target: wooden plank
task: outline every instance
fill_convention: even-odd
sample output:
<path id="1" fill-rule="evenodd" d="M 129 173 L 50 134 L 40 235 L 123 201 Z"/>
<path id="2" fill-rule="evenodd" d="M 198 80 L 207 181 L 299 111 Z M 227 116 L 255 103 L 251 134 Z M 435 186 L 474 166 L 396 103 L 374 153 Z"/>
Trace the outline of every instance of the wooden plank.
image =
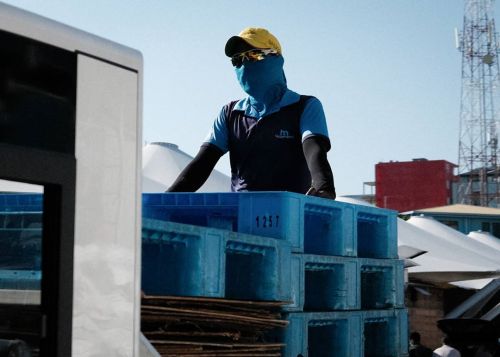
<path id="1" fill-rule="evenodd" d="M 253 327 L 262 330 L 267 330 L 285 327 L 288 323 L 274 324 L 266 323 L 265 321 L 261 322 L 251 322 L 243 320 L 239 320 L 235 319 L 231 320 L 226 318 L 222 319 L 214 317 L 200 317 L 181 315 L 173 317 L 153 316 L 143 315 L 142 320 L 144 324 L 143 325 L 146 329 L 146 325 L 149 325 L 151 330 L 152 325 L 156 326 L 156 329 L 160 328 L 166 324 L 169 326 L 174 325 L 180 325 L 194 324 L 210 328 L 218 326 L 225 326 L 233 328 L 240 328 Z"/>
<path id="2" fill-rule="evenodd" d="M 265 356 L 274 357 L 281 356 L 281 350 L 284 345 L 280 343 L 265 343 L 261 341 L 267 330 L 287 327 L 288 321 L 282 319 L 279 308 L 288 302 L 269 302 L 234 300 L 213 298 L 160 296 L 144 296 L 142 301 L 141 318 L 143 333 L 162 356 L 229 357 L 242 357 Z"/>
<path id="3" fill-rule="evenodd" d="M 247 348 L 259 348 L 264 349 L 273 348 L 275 349 L 284 347 L 284 343 L 256 343 L 252 344 L 234 343 L 223 343 L 201 342 L 179 341 L 152 340 L 149 341 L 153 344 L 164 345 L 169 345 L 173 344 L 178 345 L 203 346 L 219 347 L 226 348 L 238 348 L 242 347 Z"/>
<path id="4" fill-rule="evenodd" d="M 273 301 L 263 301 L 241 300 L 228 299 L 220 298 L 198 297 L 172 296 L 153 296 L 143 295 L 143 301 L 172 301 L 183 302 L 206 303 L 211 303 L 229 305 L 241 305 L 245 306 L 268 307 L 274 307 L 278 308 L 285 305 L 292 303 L 293 302 Z"/>
<path id="5" fill-rule="evenodd" d="M 193 306 L 186 307 L 174 306 L 147 305 L 143 305 L 142 308 L 143 312 L 151 311 L 155 311 L 155 308 L 158 307 L 172 308 L 179 309 L 186 312 L 191 311 L 214 313 L 213 312 L 230 314 L 240 316 L 245 316 L 258 318 L 262 318 L 274 320 L 281 320 L 281 313 L 271 313 L 264 311 L 254 311 L 250 312 L 237 310 L 215 309 L 210 309 Z"/>
<path id="6" fill-rule="evenodd" d="M 153 331 L 149 332 L 144 332 L 145 337 L 165 337 L 176 336 L 183 337 L 181 336 L 188 337 L 200 337 L 207 338 L 207 337 L 214 338 L 212 337 L 221 338 L 228 338 L 234 340 L 239 340 L 241 337 L 241 333 L 237 332 L 212 332 L 190 331 L 186 332 L 178 331 Z"/>
<path id="7" fill-rule="evenodd" d="M 155 306 L 143 306 L 141 311 L 148 312 L 165 312 L 183 315 L 185 316 L 187 315 L 211 317 L 222 319 L 245 321 L 254 323 L 259 324 L 266 324 L 278 326 L 286 326 L 289 322 L 282 320 L 259 318 L 248 316 L 216 312 L 212 312 L 195 310 L 188 310 L 184 309 L 174 308 Z"/>

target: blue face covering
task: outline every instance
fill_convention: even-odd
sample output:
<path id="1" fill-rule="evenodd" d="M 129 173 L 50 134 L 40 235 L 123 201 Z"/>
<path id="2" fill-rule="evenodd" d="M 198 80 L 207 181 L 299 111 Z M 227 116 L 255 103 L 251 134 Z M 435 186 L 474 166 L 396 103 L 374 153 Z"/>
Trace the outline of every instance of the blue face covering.
<path id="1" fill-rule="evenodd" d="M 235 69 L 238 81 L 243 90 L 249 95 L 250 103 L 259 114 L 261 118 L 268 113 L 272 112 L 279 106 L 279 102 L 286 90 L 286 81 L 283 70 L 284 60 L 282 56 L 267 56 L 264 60 L 253 62 L 245 61 L 241 67 Z"/>

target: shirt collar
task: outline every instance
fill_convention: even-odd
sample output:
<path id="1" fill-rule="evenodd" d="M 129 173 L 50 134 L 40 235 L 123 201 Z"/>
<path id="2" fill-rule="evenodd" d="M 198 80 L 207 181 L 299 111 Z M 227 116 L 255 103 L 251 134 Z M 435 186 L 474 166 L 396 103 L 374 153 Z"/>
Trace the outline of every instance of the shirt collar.
<path id="1" fill-rule="evenodd" d="M 291 90 L 287 89 L 280 101 L 278 106 L 273 110 L 266 115 L 268 115 L 279 111 L 283 107 L 298 102 L 300 98 L 299 94 Z M 260 119 L 259 115 L 250 104 L 250 100 L 248 96 L 246 98 L 239 100 L 235 105 L 233 110 L 237 110 L 244 111 L 246 116 L 255 118 Z"/>

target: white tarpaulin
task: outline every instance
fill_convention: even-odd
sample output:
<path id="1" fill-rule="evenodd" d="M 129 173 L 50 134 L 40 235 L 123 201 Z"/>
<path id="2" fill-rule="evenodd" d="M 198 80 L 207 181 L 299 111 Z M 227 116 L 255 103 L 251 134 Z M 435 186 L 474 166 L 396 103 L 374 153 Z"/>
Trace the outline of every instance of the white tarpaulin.
<path id="1" fill-rule="evenodd" d="M 472 231 L 474 232 L 470 232 L 467 236 L 472 239 L 476 241 L 486 245 L 497 250 L 498 250 L 498 254 L 500 254 L 500 239 L 492 235 L 488 232 L 478 231 Z"/>
<path id="2" fill-rule="evenodd" d="M 157 193 L 164 192 L 175 180 L 180 173 L 189 163 L 192 159 L 192 157 L 180 150 L 175 144 L 163 143 L 151 143 L 143 147 L 142 172 L 143 176 L 142 193 Z M 230 178 L 216 170 L 213 170 L 210 176 L 205 183 L 197 192 L 226 192 L 231 190 Z"/>
<path id="3" fill-rule="evenodd" d="M 412 259 L 419 265 L 408 269 L 410 276 L 424 281 L 438 283 L 444 283 L 461 280 L 484 278 L 492 276 L 496 276 L 500 267 L 496 262 L 490 260 L 482 255 L 460 245 L 455 242 L 445 239 L 435 232 L 425 230 L 398 218 L 398 245 L 408 245 L 428 252 Z"/>
<path id="4" fill-rule="evenodd" d="M 480 279 L 461 281 L 454 281 L 449 284 L 454 285 L 461 288 L 466 289 L 480 290 L 481 289 L 487 285 L 492 281 L 495 279 L 493 278 L 489 278 L 485 279 Z"/>
<path id="5" fill-rule="evenodd" d="M 482 261 L 474 256 L 483 256 L 483 264 L 488 266 L 491 264 L 500 270 L 500 252 L 490 248 L 468 237 L 464 234 L 454 229 L 443 224 L 432 218 L 426 217 L 411 217 L 407 222 L 411 224 L 435 235 L 439 237 L 443 240 L 445 249 L 454 250 L 458 247 L 469 250 L 471 253 L 475 253 L 473 258 L 479 265 Z M 456 256 L 459 261 L 464 262 L 463 257 Z M 450 246 L 447 244 L 454 244 Z"/>

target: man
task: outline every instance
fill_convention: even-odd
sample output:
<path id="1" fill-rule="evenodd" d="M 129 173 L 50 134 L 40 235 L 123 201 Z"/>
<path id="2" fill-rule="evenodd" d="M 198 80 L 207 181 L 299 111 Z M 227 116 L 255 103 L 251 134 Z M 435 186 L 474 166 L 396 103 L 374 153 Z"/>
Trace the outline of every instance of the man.
<path id="1" fill-rule="evenodd" d="M 461 353 L 456 349 L 452 347 L 452 343 L 449 337 L 445 336 L 443 339 L 443 345 L 433 351 L 433 357 L 461 357 Z"/>
<path id="2" fill-rule="evenodd" d="M 336 196 L 332 172 L 326 154 L 330 147 L 325 116 L 320 101 L 314 97 L 302 96 L 288 89 L 283 68 L 284 61 L 280 43 L 270 32 L 262 28 L 246 28 L 237 36 L 232 37 L 226 42 L 225 53 L 230 58 L 240 85 L 249 96 L 238 101 L 234 101 L 224 106 L 216 119 L 208 136 L 196 156 L 167 191 L 172 192 L 193 192 L 200 188 L 207 179 L 220 157 L 229 151 L 231 168 L 231 188 L 233 192 L 252 191 L 286 191 L 309 194 L 332 199 Z"/>
<path id="3" fill-rule="evenodd" d="M 419 333 L 417 332 L 412 332 L 410 335 L 410 341 L 409 356 L 412 357 L 432 357 L 432 350 L 422 345 L 421 344 L 421 337 Z"/>

